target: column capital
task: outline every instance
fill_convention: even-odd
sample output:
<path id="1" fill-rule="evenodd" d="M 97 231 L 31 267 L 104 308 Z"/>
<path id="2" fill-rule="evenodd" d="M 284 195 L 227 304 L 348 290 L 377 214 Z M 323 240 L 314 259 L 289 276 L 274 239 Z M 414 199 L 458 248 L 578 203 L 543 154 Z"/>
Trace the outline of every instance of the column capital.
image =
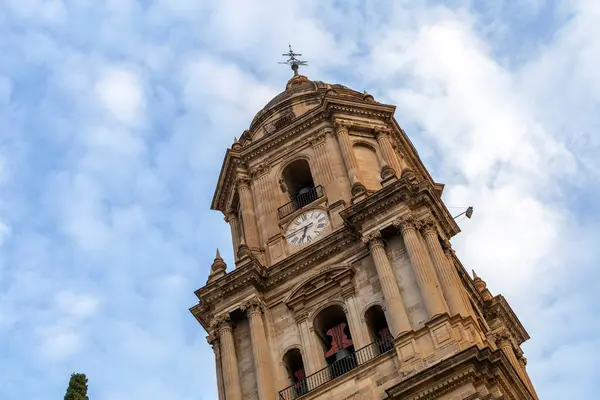
<path id="1" fill-rule="evenodd" d="M 416 222 L 414 217 L 412 213 L 408 213 L 393 221 L 393 226 L 402 231 L 403 233 L 410 230 L 415 230 L 416 228 Z"/>
<path id="2" fill-rule="evenodd" d="M 238 176 L 236 180 L 236 182 L 238 190 L 244 188 L 250 188 L 251 181 L 250 177 L 246 176 Z"/>
<path id="3" fill-rule="evenodd" d="M 350 128 L 352 127 L 352 123 L 349 121 L 337 119 L 334 119 L 334 121 L 335 129 L 338 134 L 343 132 L 347 133 Z"/>
<path id="4" fill-rule="evenodd" d="M 390 129 L 392 128 L 386 127 L 377 126 L 373 128 L 373 130 L 377 138 L 383 137 L 381 138 L 387 137 L 391 134 L 392 130 Z"/>
<path id="5" fill-rule="evenodd" d="M 213 332 L 206 336 L 206 339 L 208 343 L 213 349 L 213 350 L 217 351 L 219 343 L 219 338 L 216 332 Z"/>
<path id="6" fill-rule="evenodd" d="M 512 349 L 513 346 L 512 343 L 510 335 L 506 330 L 502 330 L 492 334 L 492 337 L 497 346 L 500 348 L 508 347 Z"/>
<path id="7" fill-rule="evenodd" d="M 266 174 L 270 171 L 270 165 L 262 163 L 256 166 L 255 166 L 250 169 L 250 175 L 254 178 L 256 178 Z"/>
<path id="8" fill-rule="evenodd" d="M 227 331 L 233 331 L 233 323 L 230 317 L 229 313 L 226 313 L 215 316 L 213 320 L 210 325 L 210 328 L 217 332 L 221 333 Z"/>
<path id="9" fill-rule="evenodd" d="M 224 219 L 228 224 L 231 220 L 239 218 L 238 217 L 237 212 L 232 208 L 228 208 L 225 215 Z"/>
<path id="10" fill-rule="evenodd" d="M 314 147 L 322 143 L 324 143 L 325 139 L 325 132 L 321 131 L 316 133 L 312 135 L 307 139 L 311 146 Z"/>
<path id="11" fill-rule="evenodd" d="M 384 247 L 385 244 L 380 231 L 375 231 L 368 234 L 362 236 L 361 240 L 365 245 L 369 246 L 370 250 L 376 247 Z"/>
<path id="12" fill-rule="evenodd" d="M 259 299 L 257 298 L 251 298 L 243 303 L 240 307 L 241 310 L 245 312 L 248 317 L 256 313 L 260 314 L 264 311 L 265 307 L 264 303 Z"/>
<path id="13" fill-rule="evenodd" d="M 431 234 L 437 236 L 438 233 L 437 226 L 435 219 L 433 217 L 429 216 L 422 220 L 417 223 L 417 224 L 422 232 L 426 235 Z"/>

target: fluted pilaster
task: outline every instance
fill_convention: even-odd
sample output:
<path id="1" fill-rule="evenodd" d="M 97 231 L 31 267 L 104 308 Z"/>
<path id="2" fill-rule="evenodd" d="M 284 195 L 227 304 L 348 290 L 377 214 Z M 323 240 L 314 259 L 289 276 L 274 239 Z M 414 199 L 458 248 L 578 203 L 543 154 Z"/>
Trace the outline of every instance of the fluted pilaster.
<path id="1" fill-rule="evenodd" d="M 226 221 L 229 223 L 234 251 L 233 252 L 235 259 L 237 259 L 237 254 L 240 243 L 241 235 L 239 224 L 239 220 L 236 212 L 230 209 L 227 214 Z"/>
<path id="2" fill-rule="evenodd" d="M 407 314 L 397 280 L 385 250 L 385 245 L 380 233 L 376 232 L 366 236 L 362 239 L 365 244 L 368 244 L 377 272 L 380 282 L 386 306 L 386 316 L 394 338 L 400 334 L 411 330 L 410 322 Z"/>
<path id="3" fill-rule="evenodd" d="M 326 145 L 326 135 L 322 131 L 308 138 L 314 152 L 316 164 L 315 172 L 317 183 L 323 185 L 333 181 L 334 177 L 327 152 Z"/>
<path id="4" fill-rule="evenodd" d="M 447 311 L 447 309 L 440 289 L 437 282 L 434 269 L 425 250 L 421 244 L 418 234 L 414 219 L 409 215 L 393 222 L 395 226 L 400 229 L 406 246 L 410 261 L 415 273 L 417 280 L 428 314 L 429 318 L 439 315 Z"/>
<path id="5" fill-rule="evenodd" d="M 218 328 L 219 340 L 221 344 L 221 358 L 223 374 L 223 383 L 225 394 L 225 398 L 228 400 L 242 400 L 241 388 L 240 383 L 233 331 L 233 327 L 231 321 L 223 317 L 219 322 Z"/>
<path id="6" fill-rule="evenodd" d="M 366 190 L 363 184 L 361 183 L 358 165 L 352 146 L 349 136 L 348 128 L 347 124 L 338 122 L 336 125 L 336 132 L 342 155 L 343 160 L 347 171 L 352 190 L 353 195 L 366 192 Z"/>
<path id="7" fill-rule="evenodd" d="M 258 217 L 257 219 L 263 241 L 265 241 L 270 237 L 275 234 L 278 227 L 277 223 L 276 204 L 276 194 L 279 189 L 274 186 L 275 181 L 269 178 L 270 166 L 262 164 L 252 170 L 254 202 L 258 207 Z"/>
<path id="8" fill-rule="evenodd" d="M 450 269 L 453 273 L 453 275 L 456 281 L 456 285 L 460 290 L 460 297 L 466 311 L 476 320 L 477 318 L 475 311 L 474 311 L 467 292 L 462 282 L 454 263 L 454 252 L 448 239 L 444 239 L 442 243 L 442 247 Z"/>
<path id="9" fill-rule="evenodd" d="M 220 343 L 218 338 L 216 334 L 212 334 L 207 337 L 208 344 L 209 343 L 213 350 L 215 357 L 216 376 L 218 392 L 218 400 L 224 400 L 225 398 L 224 396 L 223 375 L 221 359 L 221 354 Z"/>
<path id="10" fill-rule="evenodd" d="M 368 345 L 370 341 L 361 321 L 360 314 L 356 301 L 354 290 L 344 290 L 343 293 L 344 301 L 346 306 L 347 316 L 349 326 L 355 349 L 358 350 Z"/>
<path id="11" fill-rule="evenodd" d="M 440 285 L 449 310 L 451 315 L 459 314 L 467 317 L 468 313 L 460 293 L 462 289 L 459 285 L 457 273 L 449 264 L 439 240 L 437 227 L 433 218 L 429 218 L 425 222 L 422 229 L 423 235 L 430 255 L 439 280 Z"/>
<path id="12" fill-rule="evenodd" d="M 253 299 L 243 305 L 249 321 L 251 341 L 257 381 L 259 400 L 269 400 L 273 398 L 274 394 L 272 386 L 273 378 L 271 374 L 269 358 L 269 352 L 267 344 L 265 331 L 262 317 L 263 307 L 258 299 Z"/>
<path id="13" fill-rule="evenodd" d="M 502 331 L 494 334 L 494 338 L 497 345 L 503 352 L 506 356 L 513 367 L 515 371 L 521 379 L 524 384 L 529 390 L 533 397 L 536 399 L 538 398 L 532 383 L 528 375 L 523 368 L 521 364 L 517 358 L 510 336 L 507 331 Z"/>
<path id="14" fill-rule="evenodd" d="M 252 193 L 250 185 L 251 181 L 247 178 L 242 177 L 237 179 L 238 195 L 239 197 L 242 215 L 245 241 L 249 248 L 254 249 L 259 248 L 259 236 Z"/>
<path id="15" fill-rule="evenodd" d="M 386 164 L 393 169 L 396 174 L 396 176 L 400 177 L 402 172 L 402 168 L 399 159 L 395 153 L 389 138 L 390 130 L 387 128 L 377 128 L 375 131 L 378 144 L 383 157 Z"/>

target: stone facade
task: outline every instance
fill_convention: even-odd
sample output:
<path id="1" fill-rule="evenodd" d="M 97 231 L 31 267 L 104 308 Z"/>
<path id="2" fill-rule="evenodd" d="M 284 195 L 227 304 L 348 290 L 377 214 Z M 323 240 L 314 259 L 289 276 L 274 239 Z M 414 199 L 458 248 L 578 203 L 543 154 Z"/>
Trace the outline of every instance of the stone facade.
<path id="1" fill-rule="evenodd" d="M 369 94 L 295 75 L 283 91 L 256 115 L 249 128 L 227 151 L 211 207 L 224 215 L 231 228 L 235 268 L 229 271 L 218 251 L 206 285 L 195 292 L 200 302 L 190 310 L 209 335 L 207 339 L 214 348 L 219 400 L 334 399 L 537 399 L 520 346 L 529 337 L 503 296 L 492 296 L 482 278 L 469 276 L 451 248 L 450 239 L 460 231 L 441 199 L 443 185 L 433 181 L 407 136 L 394 119 L 394 107 L 376 102 Z"/>

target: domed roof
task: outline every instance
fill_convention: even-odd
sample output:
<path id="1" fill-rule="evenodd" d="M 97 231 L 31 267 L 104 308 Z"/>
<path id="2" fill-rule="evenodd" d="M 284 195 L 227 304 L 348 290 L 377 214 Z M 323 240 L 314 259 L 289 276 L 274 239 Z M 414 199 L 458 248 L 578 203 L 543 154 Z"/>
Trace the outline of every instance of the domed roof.
<path id="1" fill-rule="evenodd" d="M 297 74 L 293 76 L 287 83 L 285 90 L 276 96 L 270 101 L 256 114 L 251 123 L 250 130 L 254 131 L 266 122 L 271 120 L 270 116 L 274 115 L 287 108 L 291 108 L 295 118 L 319 105 L 328 91 L 333 90 L 337 96 L 359 99 L 363 99 L 363 94 L 353 90 L 341 84 L 332 84 L 319 81 L 311 81 L 306 76 Z"/>

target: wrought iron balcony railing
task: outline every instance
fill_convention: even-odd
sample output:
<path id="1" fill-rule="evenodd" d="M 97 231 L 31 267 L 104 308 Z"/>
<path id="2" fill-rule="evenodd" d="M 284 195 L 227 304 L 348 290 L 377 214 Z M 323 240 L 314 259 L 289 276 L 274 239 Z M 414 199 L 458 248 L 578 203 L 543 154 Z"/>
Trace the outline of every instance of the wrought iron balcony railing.
<path id="1" fill-rule="evenodd" d="M 391 336 L 384 336 L 376 341 L 356 351 L 341 359 L 334 362 L 328 366 L 298 381 L 294 384 L 284 389 L 279 392 L 279 400 L 289 400 L 296 399 L 314 390 L 332 380 L 349 372 L 355 368 L 375 358 L 388 352 L 393 349 L 392 339 Z"/>
<path id="2" fill-rule="evenodd" d="M 303 193 L 298 195 L 290 202 L 278 208 L 278 215 L 280 219 L 285 217 L 302 208 L 306 206 L 320 198 L 323 197 L 324 193 L 322 186 L 319 185 Z"/>

